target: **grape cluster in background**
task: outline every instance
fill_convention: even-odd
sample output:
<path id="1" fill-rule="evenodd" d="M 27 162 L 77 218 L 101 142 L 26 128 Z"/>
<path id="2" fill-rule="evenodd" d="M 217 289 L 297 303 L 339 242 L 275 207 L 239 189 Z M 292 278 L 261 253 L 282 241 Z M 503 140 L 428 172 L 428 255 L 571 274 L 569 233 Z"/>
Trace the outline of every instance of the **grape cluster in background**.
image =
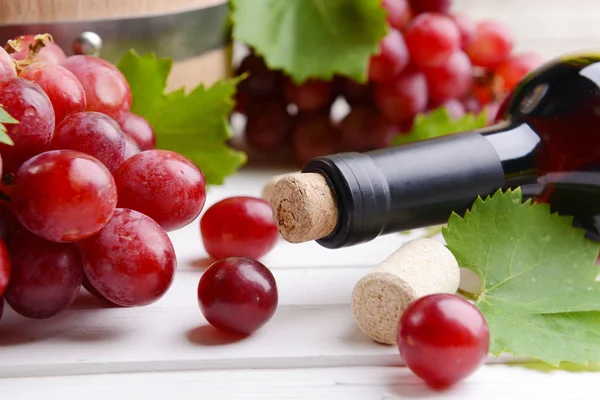
<path id="1" fill-rule="evenodd" d="M 467 113 L 486 112 L 489 123 L 493 122 L 504 99 L 524 76 L 543 62 L 542 58 L 533 52 L 513 53 L 514 39 L 509 29 L 501 23 L 493 20 L 473 21 L 466 14 L 452 12 L 452 0 L 382 0 L 382 7 L 387 11 L 388 33 L 380 42 L 378 53 L 371 57 L 368 67 L 368 81 L 363 84 L 340 75 L 329 81 L 309 79 L 299 84 L 292 81 L 283 71 L 270 69 L 261 57 L 251 49 L 237 67 L 236 75 L 247 74 L 238 86 L 235 112 L 245 116 L 243 139 L 251 157 L 253 152 L 259 156 L 281 156 L 285 159 L 293 159 L 296 165 L 301 166 L 314 157 L 342 151 L 366 151 L 390 146 L 395 136 L 410 132 L 415 116 L 444 106 L 450 117 L 456 119 Z M 333 107 L 339 103 L 346 105 L 341 114 L 332 112 Z"/>

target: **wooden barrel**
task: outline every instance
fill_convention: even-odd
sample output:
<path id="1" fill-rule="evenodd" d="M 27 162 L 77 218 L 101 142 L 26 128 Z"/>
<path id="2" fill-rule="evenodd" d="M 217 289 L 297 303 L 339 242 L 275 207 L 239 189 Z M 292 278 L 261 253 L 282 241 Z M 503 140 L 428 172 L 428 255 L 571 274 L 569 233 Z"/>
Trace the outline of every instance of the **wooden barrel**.
<path id="1" fill-rule="evenodd" d="M 0 0 L 0 39 L 1 43 L 16 36 L 26 34 L 50 33 L 67 54 L 73 54 L 73 45 L 82 32 L 94 32 L 102 38 L 101 57 L 115 63 L 131 48 L 141 54 L 153 51 L 158 57 L 173 58 L 173 67 L 168 84 L 169 90 L 181 87 L 192 88 L 200 83 L 211 84 L 217 80 L 231 75 L 231 48 L 228 17 L 228 0 Z"/>

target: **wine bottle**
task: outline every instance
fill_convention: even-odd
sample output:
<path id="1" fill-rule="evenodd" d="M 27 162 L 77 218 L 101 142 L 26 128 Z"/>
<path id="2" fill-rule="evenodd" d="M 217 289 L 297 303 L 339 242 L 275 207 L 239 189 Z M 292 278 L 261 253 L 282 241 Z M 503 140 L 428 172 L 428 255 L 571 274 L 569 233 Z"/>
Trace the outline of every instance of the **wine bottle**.
<path id="1" fill-rule="evenodd" d="M 548 62 L 529 74 L 517 85 L 503 111 L 504 121 L 486 128 L 363 153 L 340 153 L 313 159 L 304 166 L 301 174 L 280 180 L 275 187 L 271 201 L 279 230 L 288 241 L 298 242 L 315 240 L 324 247 L 335 248 L 363 243 L 385 234 L 445 223 L 452 212 L 463 214 L 478 196 L 484 197 L 500 189 L 520 187 L 525 197 L 550 204 L 552 211 L 573 216 L 576 224 L 586 229 L 592 239 L 600 239 L 600 54 L 581 53 L 564 56 Z"/>

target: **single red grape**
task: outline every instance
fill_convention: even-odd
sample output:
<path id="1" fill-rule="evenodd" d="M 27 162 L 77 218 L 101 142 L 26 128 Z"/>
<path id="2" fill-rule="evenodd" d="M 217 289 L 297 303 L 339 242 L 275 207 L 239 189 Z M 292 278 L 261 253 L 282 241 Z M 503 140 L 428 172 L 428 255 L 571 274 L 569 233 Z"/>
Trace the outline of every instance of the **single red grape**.
<path id="1" fill-rule="evenodd" d="M 124 160 L 125 150 L 125 138 L 119 124 L 109 116 L 102 113 L 85 111 L 77 113 L 69 116 L 61 123 L 57 127 L 51 145 L 52 149 L 57 150 L 66 149 L 78 151 L 92 156 L 100 161 L 107 167 L 110 172 L 114 173 Z"/>
<path id="2" fill-rule="evenodd" d="M 369 79 L 374 82 L 384 82 L 392 80 L 400 75 L 409 62 L 409 54 L 403 37 L 401 33 L 394 29 L 389 29 L 387 35 L 383 38 L 379 44 L 379 52 L 370 58 L 369 69 Z"/>
<path id="3" fill-rule="evenodd" d="M 387 16 L 387 21 L 390 26 L 395 29 L 399 30 L 403 30 L 411 17 L 411 10 L 407 1 L 408 0 L 383 0 L 382 3 L 383 8 L 386 10 Z"/>
<path id="4" fill-rule="evenodd" d="M 468 93 L 473 81 L 473 68 L 467 55 L 463 52 L 459 50 L 452 54 L 448 60 L 441 66 L 437 67 L 423 68 L 423 71 L 427 79 L 429 91 L 430 99 L 436 102 L 443 102 L 452 98 L 460 98 L 464 96 Z"/>
<path id="5" fill-rule="evenodd" d="M 373 84 L 370 82 L 361 83 L 344 76 L 338 76 L 336 79 L 336 85 L 340 93 L 349 105 L 353 106 L 358 105 L 371 105 L 373 102 Z"/>
<path id="6" fill-rule="evenodd" d="M 361 106 L 352 108 L 340 123 L 340 127 L 341 137 L 346 147 L 355 151 L 362 152 L 389 146 L 396 135 L 400 133 L 400 128 L 395 124 L 383 118 L 377 111 L 370 107 Z"/>
<path id="7" fill-rule="evenodd" d="M 71 71 L 78 79 L 81 83 L 85 91 L 88 111 L 95 111 L 103 113 L 115 118 L 123 111 L 130 111 L 132 100 L 131 90 L 126 79 L 116 66 L 105 60 L 97 57 L 84 55 L 73 55 L 62 61 L 61 65 Z"/>
<path id="8" fill-rule="evenodd" d="M 124 160 L 128 159 L 134 155 L 140 153 L 141 151 L 136 141 L 130 136 L 126 134 L 124 134 L 125 142 L 125 149 Z"/>
<path id="9" fill-rule="evenodd" d="M 65 59 L 66 55 L 60 46 L 51 41 L 46 41 L 44 46 L 33 59 L 33 63 L 42 62 L 57 64 Z M 23 35 L 20 44 L 19 50 L 11 55 L 12 58 L 19 61 L 27 59 L 29 54 L 30 48 L 28 47 L 35 42 L 35 35 Z"/>
<path id="10" fill-rule="evenodd" d="M 314 115 L 306 116 L 300 115 L 297 119 L 295 127 L 292 136 L 294 158 L 298 164 L 303 165 L 315 157 L 336 153 L 340 146 L 340 133 L 331 122 L 329 115 Z"/>
<path id="11" fill-rule="evenodd" d="M 288 112 L 285 104 L 281 102 L 266 102 L 257 107 L 251 107 L 247 113 L 247 119 L 244 136 L 245 140 L 251 148 L 265 152 L 274 152 L 279 150 L 287 144 L 290 136 L 293 125 L 293 118 Z"/>
<path id="12" fill-rule="evenodd" d="M 497 21 L 482 21 L 477 25 L 475 35 L 473 40 L 467 51 L 473 65 L 485 68 L 495 68 L 509 58 L 512 50 L 514 39 L 510 30 L 503 24 Z"/>
<path id="13" fill-rule="evenodd" d="M 118 193 L 118 207 L 136 210 L 150 217 L 167 231 L 175 230 L 187 225 L 198 217 L 204 206 L 206 198 L 206 185 L 205 178 L 202 172 L 192 161 L 177 153 L 165 150 L 147 150 L 133 156 L 124 162 L 114 175 Z"/>
<path id="14" fill-rule="evenodd" d="M 81 240 L 92 235 L 100 230 L 110 218 L 116 206 L 117 200 L 117 192 L 115 182 L 109 171 L 100 161 L 86 154 L 70 150 L 56 150 L 43 153 L 26 161 L 16 173 L 12 200 L 17 218 L 29 230 L 47 240 L 61 242 L 69 242 Z"/>
<path id="15" fill-rule="evenodd" d="M 64 120 L 66 116 L 86 110 L 86 99 L 84 90 L 81 84 L 74 74 L 65 68 L 57 64 L 52 64 L 45 62 L 38 62 L 28 66 L 22 70 L 19 76 L 37 83 L 49 97 L 55 112 L 55 124 L 57 125 Z"/>
<path id="16" fill-rule="evenodd" d="M 13 77 L 17 76 L 15 65 L 13 60 L 4 48 L 0 47 L 0 79 L 8 77 Z"/>
<path id="17" fill-rule="evenodd" d="M 463 51 L 467 50 L 473 41 L 475 36 L 476 30 L 476 25 L 466 14 L 462 13 L 455 13 L 450 15 L 456 24 L 459 31 L 461 40 L 460 39 L 461 46 L 460 46 Z"/>
<path id="18" fill-rule="evenodd" d="M 98 233 L 78 243 L 84 262 L 84 271 L 90 283 L 107 299 L 115 304 L 128 307 L 147 305 L 160 299 L 167 291 L 172 284 L 176 267 L 176 257 L 173 245 L 165 231 L 154 221 L 145 215 L 133 210 L 119 208 L 115 210 L 111 219 Z"/>
<path id="19" fill-rule="evenodd" d="M 236 256 L 258 259 L 267 254 L 274 247 L 278 240 L 279 233 L 273 219 L 271 206 L 264 199 L 244 196 L 226 198 L 216 203 L 207 210 L 200 220 L 201 235 L 205 249 L 210 256 L 215 259 Z"/>
<path id="20" fill-rule="evenodd" d="M 11 265 L 10 256 L 7 248 L 5 244 L 5 239 L 0 239 L 0 298 L 3 295 L 9 283 L 11 275 Z"/>
<path id="21" fill-rule="evenodd" d="M 146 119 L 136 114 L 129 112 L 122 112 L 117 116 L 116 120 L 120 125 L 122 130 L 136 141 L 141 150 L 150 150 L 156 148 L 156 137 L 153 129 Z"/>
<path id="22" fill-rule="evenodd" d="M 496 76 L 502 79 L 502 84 L 503 90 L 507 92 L 513 90 L 522 79 L 530 72 L 541 65 L 543 63 L 543 59 L 536 53 L 529 52 L 527 53 L 523 53 L 511 56 L 508 60 L 498 66 L 495 71 Z"/>
<path id="23" fill-rule="evenodd" d="M 275 312 L 278 304 L 278 293 L 275 279 L 269 269 L 259 262 L 248 258 L 240 257 L 232 257 L 215 261 L 203 274 L 198 285 L 198 300 L 201 311 L 208 322 L 215 327 L 226 332 L 244 335 L 249 335 L 263 326 L 271 319 Z"/>
<path id="24" fill-rule="evenodd" d="M 409 0 L 410 6 L 413 11 L 418 14 L 426 12 L 439 13 L 448 13 L 452 5 L 452 0 Z"/>
<path id="25" fill-rule="evenodd" d="M 67 309 L 73 302 L 79 292 L 82 281 L 82 264 L 79 252 L 75 244 L 71 243 L 58 243 L 45 240 L 24 229 L 18 232 L 11 238 L 9 245 L 12 267 L 12 272 L 10 282 L 5 294 L 6 302 L 18 313 L 26 317 L 38 319 L 50 318 Z"/>
<path id="26" fill-rule="evenodd" d="M 406 364 L 415 374 L 434 387 L 444 387 L 452 385 L 472 374 L 484 361 L 489 349 L 489 330 L 486 322 L 479 310 L 470 303 L 457 296 L 448 294 L 433 294 L 421 298 L 414 302 L 404 311 L 398 326 L 397 343 L 401 356 Z"/>
<path id="27" fill-rule="evenodd" d="M 0 103 L 6 111 L 20 123 L 6 125 L 7 132 L 13 141 L 15 145 L 0 144 L 0 151 L 2 155 L 3 167 L 4 172 L 12 173 L 25 161 L 31 157 L 38 154 L 47 149 L 52 137 L 55 127 L 55 113 L 50 99 L 37 83 L 18 77 L 13 77 L 0 80 Z"/>
<path id="28" fill-rule="evenodd" d="M 288 101 L 295 104 L 300 111 L 315 111 L 330 106 L 334 99 L 334 92 L 332 82 L 315 79 L 310 79 L 300 84 L 295 84 L 289 78 L 285 83 L 285 94 Z"/>
<path id="29" fill-rule="evenodd" d="M 461 40 L 460 33 L 456 24 L 450 17 L 440 14 L 426 12 L 419 15 L 413 19 L 406 31 L 405 36 L 406 43 L 409 50 L 412 62 L 421 67 L 434 67 L 443 65 L 456 50 L 460 48 Z"/>
<path id="30" fill-rule="evenodd" d="M 413 119 L 416 114 L 425 111 L 427 106 L 429 97 L 426 77 L 423 73 L 415 69 L 411 69 L 404 72 L 399 78 L 392 82 L 377 85 L 375 91 L 375 99 L 377 106 L 384 117 L 395 122 L 401 122 Z"/>

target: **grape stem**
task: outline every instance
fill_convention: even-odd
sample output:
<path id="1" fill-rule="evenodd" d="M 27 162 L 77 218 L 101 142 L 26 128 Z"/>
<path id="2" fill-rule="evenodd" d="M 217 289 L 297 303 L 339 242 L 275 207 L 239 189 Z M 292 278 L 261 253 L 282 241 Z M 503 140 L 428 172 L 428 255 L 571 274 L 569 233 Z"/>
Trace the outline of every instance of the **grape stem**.
<path id="1" fill-rule="evenodd" d="M 475 301 L 478 299 L 478 295 L 468 292 L 460 288 L 457 291 L 458 294 L 469 300 Z"/>
<path id="2" fill-rule="evenodd" d="M 16 67 L 18 75 L 24 68 L 33 63 L 34 59 L 42 49 L 46 46 L 48 42 L 53 42 L 54 40 L 51 34 L 46 33 L 44 34 L 39 34 L 34 37 L 34 42 L 29 45 L 29 51 L 27 57 L 23 60 L 16 62 Z M 5 49 L 9 54 L 20 51 L 21 43 L 23 38 L 22 36 L 15 40 L 9 40 L 6 44 Z"/>

